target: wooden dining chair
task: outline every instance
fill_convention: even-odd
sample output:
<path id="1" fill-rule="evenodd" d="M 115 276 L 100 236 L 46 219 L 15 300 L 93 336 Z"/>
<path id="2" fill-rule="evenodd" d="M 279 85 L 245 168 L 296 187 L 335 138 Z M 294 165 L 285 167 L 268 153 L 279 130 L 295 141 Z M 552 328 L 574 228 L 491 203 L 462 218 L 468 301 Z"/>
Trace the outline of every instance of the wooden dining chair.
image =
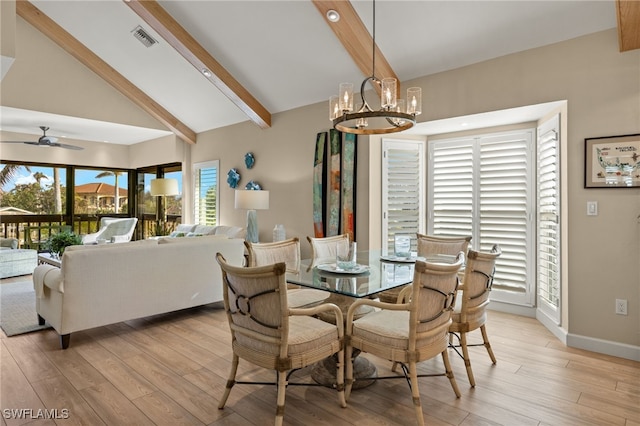
<path id="1" fill-rule="evenodd" d="M 292 273 L 298 273 L 300 268 L 300 243 L 298 238 L 294 237 L 283 241 L 268 243 L 252 243 L 245 240 L 245 244 L 248 259 L 247 263 L 250 267 L 267 265 L 281 262 L 285 262 L 287 272 Z M 290 307 L 297 308 L 311 307 L 322 303 L 329 297 L 329 293 L 321 290 L 302 288 L 300 286 L 288 285 L 288 302 Z"/>
<path id="2" fill-rule="evenodd" d="M 494 245 L 489 253 L 469 250 L 466 263 L 463 282 L 458 293 L 452 317 L 452 323 L 449 328 L 450 336 L 450 345 L 464 361 L 469 381 L 472 387 L 475 387 L 475 381 L 471 366 L 468 348 L 470 346 L 485 346 L 493 364 L 497 363 L 488 338 L 485 326 L 486 320 L 486 308 L 490 301 L 490 295 L 495 269 L 496 260 L 502 254 L 499 245 Z M 481 331 L 483 343 L 473 344 L 467 344 L 467 334 L 477 329 Z M 454 344 L 454 337 L 457 338 L 458 343 Z M 462 350 L 461 354 L 458 348 Z"/>
<path id="3" fill-rule="evenodd" d="M 348 234 L 343 234 L 341 235 L 326 237 L 312 237 L 306 236 L 311 246 L 311 258 L 313 259 L 312 266 L 322 263 L 334 263 L 336 260 L 337 249 L 338 245 L 342 245 L 347 248 L 350 242 Z"/>
<path id="4" fill-rule="evenodd" d="M 472 238 L 471 236 L 453 237 L 428 235 L 417 233 L 417 255 L 423 257 L 442 254 L 455 256 L 461 251 L 466 255 Z"/>
<path id="5" fill-rule="evenodd" d="M 432 376 L 447 376 L 457 398 L 461 396 L 448 357 L 448 336 L 454 300 L 458 285 L 458 272 L 463 264 L 465 256 L 461 251 L 453 264 L 433 263 L 416 261 L 411 296 L 406 303 L 389 303 L 367 299 L 359 299 L 350 306 L 347 312 L 346 327 L 346 359 L 351 359 L 354 349 L 400 364 L 404 375 L 391 377 L 406 378 L 410 386 L 417 423 L 422 426 L 424 422 L 417 377 Z M 436 357 L 441 354 L 445 371 L 437 374 L 419 375 L 417 371 L 417 363 Z M 353 366 L 347 362 L 345 382 L 345 395 L 348 400 L 353 384 Z M 364 304 L 378 309 L 354 321 L 354 313 Z"/>
<path id="6" fill-rule="evenodd" d="M 224 305 L 231 333 L 233 354 L 230 373 L 223 396 L 220 400 L 218 408 L 223 410 L 234 384 L 275 384 L 237 381 L 236 377 L 240 358 L 262 368 L 275 370 L 277 374 L 277 403 L 275 425 L 282 425 L 285 411 L 285 399 L 289 372 L 295 369 L 304 368 L 335 354 L 337 358 L 336 384 L 339 406 L 346 407 L 344 388 L 344 351 L 343 347 L 344 331 L 341 311 L 335 304 L 324 304 L 304 309 L 293 309 L 289 307 L 287 298 L 286 267 L 284 262 L 259 267 L 240 267 L 229 265 L 219 252 L 216 257 L 222 271 Z M 313 317 L 319 312 L 331 311 L 339 320 L 334 325 Z"/>
<path id="7" fill-rule="evenodd" d="M 447 255 L 456 256 L 460 251 L 466 255 L 472 236 L 454 237 L 428 235 L 417 233 L 417 256 L 426 258 L 430 256 L 441 255 Z M 384 291 L 380 293 L 379 297 L 381 301 L 388 302 L 395 302 L 404 287 L 400 287 L 393 289 Z"/>

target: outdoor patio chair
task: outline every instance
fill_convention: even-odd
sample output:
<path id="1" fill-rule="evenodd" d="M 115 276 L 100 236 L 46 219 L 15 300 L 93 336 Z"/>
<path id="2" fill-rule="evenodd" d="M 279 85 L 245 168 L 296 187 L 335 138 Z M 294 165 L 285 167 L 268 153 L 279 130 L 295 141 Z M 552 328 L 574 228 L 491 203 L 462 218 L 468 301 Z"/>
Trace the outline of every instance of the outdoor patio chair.
<path id="1" fill-rule="evenodd" d="M 136 218 L 125 218 L 103 217 L 100 223 L 100 228 L 97 232 L 88 234 L 82 236 L 82 240 L 83 244 L 97 244 L 101 240 L 112 243 L 120 243 L 129 242 L 133 235 L 138 219 Z"/>

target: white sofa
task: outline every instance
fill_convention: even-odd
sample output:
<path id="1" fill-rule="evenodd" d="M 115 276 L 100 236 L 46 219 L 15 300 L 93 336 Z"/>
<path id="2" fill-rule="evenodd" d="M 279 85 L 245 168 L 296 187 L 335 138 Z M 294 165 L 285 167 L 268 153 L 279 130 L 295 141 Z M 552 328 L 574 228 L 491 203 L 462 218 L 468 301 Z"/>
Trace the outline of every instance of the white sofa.
<path id="1" fill-rule="evenodd" d="M 48 265 L 38 265 L 33 272 L 33 280 L 36 293 L 36 309 L 40 324 L 47 322 L 58 332 L 62 349 L 66 349 L 70 341 L 70 333 L 95 327 L 216 302 L 223 300 L 221 271 L 215 257 L 218 251 L 233 265 L 242 266 L 244 258 L 244 244 L 242 239 L 232 239 L 221 236 L 205 236 L 197 238 L 165 238 L 157 240 L 144 240 L 121 244 L 70 246 L 64 250 L 61 269 Z"/>

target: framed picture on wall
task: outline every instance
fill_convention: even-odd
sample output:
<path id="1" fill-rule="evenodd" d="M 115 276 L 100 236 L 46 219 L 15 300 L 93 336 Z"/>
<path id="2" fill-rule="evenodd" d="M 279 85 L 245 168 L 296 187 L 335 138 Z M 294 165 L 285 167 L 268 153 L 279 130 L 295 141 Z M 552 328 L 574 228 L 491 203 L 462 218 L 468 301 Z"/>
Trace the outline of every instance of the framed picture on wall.
<path id="1" fill-rule="evenodd" d="M 640 187 L 640 134 L 590 138 L 585 139 L 585 188 L 621 188 Z"/>

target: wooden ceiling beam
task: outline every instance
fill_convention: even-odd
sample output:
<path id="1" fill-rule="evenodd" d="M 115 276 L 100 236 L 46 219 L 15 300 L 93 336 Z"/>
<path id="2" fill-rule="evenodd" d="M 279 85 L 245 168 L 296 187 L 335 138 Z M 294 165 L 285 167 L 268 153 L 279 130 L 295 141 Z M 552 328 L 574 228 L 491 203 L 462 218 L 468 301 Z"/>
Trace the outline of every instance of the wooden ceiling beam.
<path id="1" fill-rule="evenodd" d="M 372 70 L 373 56 L 373 38 L 355 10 L 350 1 L 340 0 L 311 0 L 342 44 L 364 75 L 368 77 L 373 74 L 381 80 L 384 78 L 397 78 L 399 91 L 399 80 L 396 74 L 376 44 L 375 49 L 375 70 Z M 334 10 L 339 13 L 340 17 L 339 21 L 335 22 L 330 21 L 327 17 L 327 11 Z M 379 93 L 380 87 L 376 85 L 374 86 Z"/>
<path id="2" fill-rule="evenodd" d="M 206 78 L 212 83 L 237 106 L 256 124 L 262 128 L 269 128 L 271 124 L 271 114 L 217 61 L 176 21 L 154 0 L 146 0 L 142 1 L 136 0 L 123 0 L 129 7 L 159 34 L 170 45 L 190 63 Z M 207 76 L 201 73 L 203 69 L 208 69 L 211 75 Z"/>
<path id="3" fill-rule="evenodd" d="M 16 12 L 19 16 L 45 35 L 115 88 L 121 93 L 141 108 L 166 126 L 180 138 L 191 144 L 196 144 L 196 133 L 157 103 L 136 86 L 124 77 L 36 7 L 26 0 L 17 0 L 16 5 Z"/>
<path id="4" fill-rule="evenodd" d="M 618 29 L 619 48 L 621 52 L 632 50 L 640 48 L 640 1 L 636 0 L 616 0 L 616 10 Z"/>

